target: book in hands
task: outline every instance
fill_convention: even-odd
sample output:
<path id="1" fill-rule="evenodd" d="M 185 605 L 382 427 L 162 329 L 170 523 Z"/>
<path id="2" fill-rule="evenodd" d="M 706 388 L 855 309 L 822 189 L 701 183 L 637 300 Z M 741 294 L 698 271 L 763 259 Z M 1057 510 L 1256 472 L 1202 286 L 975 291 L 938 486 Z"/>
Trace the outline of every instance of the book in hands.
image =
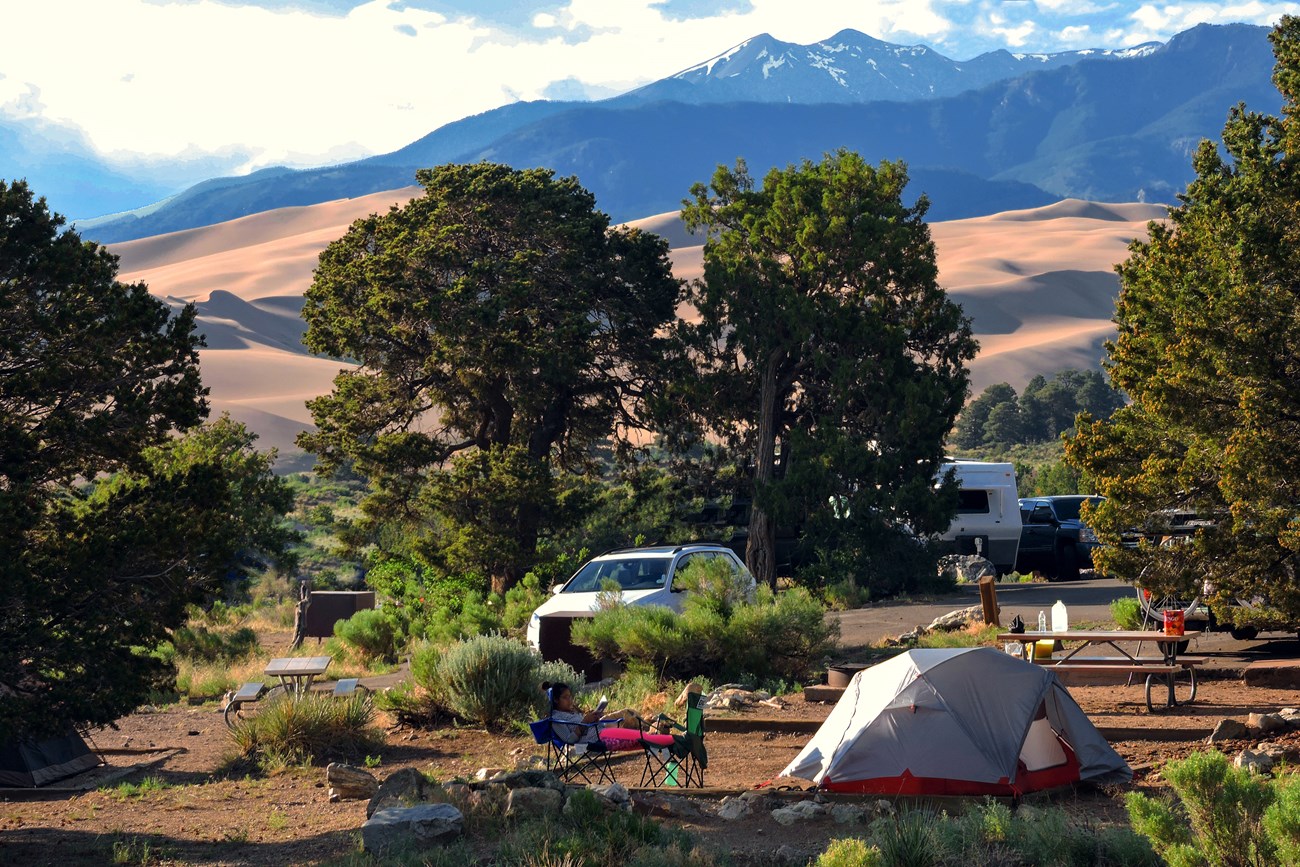
<path id="1" fill-rule="evenodd" d="M 598 715 L 603 713 L 608 704 L 608 696 L 603 694 L 595 710 Z"/>

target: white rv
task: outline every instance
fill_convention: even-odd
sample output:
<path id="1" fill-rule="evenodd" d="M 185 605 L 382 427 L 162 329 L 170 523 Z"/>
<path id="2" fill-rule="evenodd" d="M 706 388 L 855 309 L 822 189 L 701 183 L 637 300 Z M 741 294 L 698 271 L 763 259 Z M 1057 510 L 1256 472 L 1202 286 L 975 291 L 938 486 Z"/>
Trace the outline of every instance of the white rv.
<path id="1" fill-rule="evenodd" d="M 960 486 L 957 513 L 947 531 L 939 536 L 944 553 L 978 554 L 990 560 L 999 573 L 1014 571 L 1022 527 L 1018 501 L 1017 483 L 1013 464 L 954 460 L 948 460 L 941 466 L 941 475 L 953 467 Z"/>

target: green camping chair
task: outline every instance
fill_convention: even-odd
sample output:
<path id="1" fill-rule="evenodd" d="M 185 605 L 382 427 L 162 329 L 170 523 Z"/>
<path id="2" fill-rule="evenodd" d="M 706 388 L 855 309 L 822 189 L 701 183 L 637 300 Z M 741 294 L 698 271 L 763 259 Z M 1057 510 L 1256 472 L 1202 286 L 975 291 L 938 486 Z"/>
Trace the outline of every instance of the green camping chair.
<path id="1" fill-rule="evenodd" d="M 702 693 L 688 693 L 684 726 L 663 715 L 659 718 L 668 722 L 681 734 L 674 734 L 672 746 L 666 748 L 660 745 L 642 741 L 646 762 L 641 782 L 642 786 L 704 787 L 704 771 L 707 766 L 707 751 L 705 745 L 704 707 L 706 699 Z"/>

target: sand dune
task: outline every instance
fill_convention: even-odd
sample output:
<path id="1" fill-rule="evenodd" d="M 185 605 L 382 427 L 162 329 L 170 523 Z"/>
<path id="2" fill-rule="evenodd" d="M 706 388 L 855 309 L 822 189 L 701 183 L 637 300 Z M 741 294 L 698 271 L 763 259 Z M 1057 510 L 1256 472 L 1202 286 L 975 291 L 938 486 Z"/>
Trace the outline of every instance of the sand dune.
<path id="1" fill-rule="evenodd" d="M 203 374 L 216 412 L 227 411 L 261 435 L 261 445 L 279 447 L 286 465 L 295 462 L 294 436 L 311 425 L 304 401 L 327 391 L 343 363 L 312 357 L 300 343 L 305 326 L 298 315 L 320 251 L 356 219 L 408 201 L 420 188 L 407 188 L 360 198 L 265 212 L 222 224 L 114 245 L 124 281 L 143 281 L 170 304 L 194 303 L 209 347 L 201 352 Z M 1130 240 L 1145 236 L 1147 222 L 1167 215 L 1163 206 L 1136 203 L 1110 204 L 1065 200 L 1046 207 L 932 225 L 942 283 L 972 319 L 982 352 L 972 365 L 973 393 L 1002 380 L 1019 388 L 1032 376 L 1068 367 L 1098 367 L 1104 342 L 1113 336 L 1113 302 L 1118 286 L 1113 266 L 1125 258 Z M 664 236 L 673 247 L 674 271 L 682 279 L 698 279 L 703 267 L 703 238 L 687 232 L 675 213 L 652 216 L 628 224 Z"/>

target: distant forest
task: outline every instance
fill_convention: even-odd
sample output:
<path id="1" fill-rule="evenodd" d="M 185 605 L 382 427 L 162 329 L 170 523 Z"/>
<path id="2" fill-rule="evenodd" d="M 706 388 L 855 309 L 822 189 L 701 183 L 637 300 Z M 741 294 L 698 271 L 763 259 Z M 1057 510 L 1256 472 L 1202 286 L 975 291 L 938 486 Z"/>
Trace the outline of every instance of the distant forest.
<path id="1" fill-rule="evenodd" d="M 1062 433 L 1072 430 L 1079 412 L 1087 412 L 1095 419 L 1107 419 L 1126 402 L 1123 394 L 1114 388 L 1100 371 L 1065 369 L 1054 374 L 1050 380 L 1041 375 L 1035 376 L 1019 395 L 1011 385 L 1005 382 L 992 385 L 965 407 L 957 421 L 951 443 L 962 450 L 1003 449 L 1015 446 L 1057 441 Z"/>

